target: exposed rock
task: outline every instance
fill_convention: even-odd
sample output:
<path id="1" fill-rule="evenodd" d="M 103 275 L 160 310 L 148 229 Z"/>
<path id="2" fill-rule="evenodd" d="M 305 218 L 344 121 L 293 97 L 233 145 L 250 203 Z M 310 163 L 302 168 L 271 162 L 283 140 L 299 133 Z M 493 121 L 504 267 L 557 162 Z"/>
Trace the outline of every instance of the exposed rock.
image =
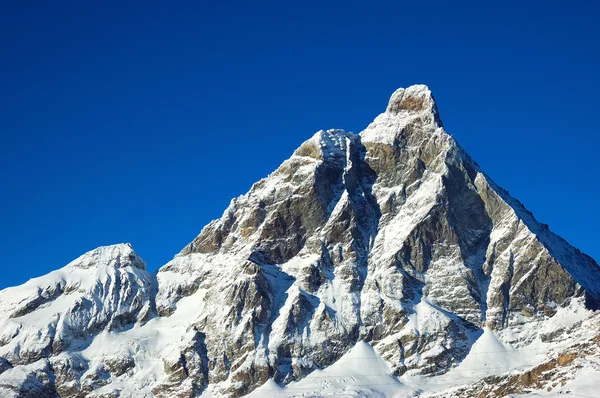
<path id="1" fill-rule="evenodd" d="M 12 366 L 5 358 L 0 357 L 0 374 L 9 369 L 13 367 Z"/>

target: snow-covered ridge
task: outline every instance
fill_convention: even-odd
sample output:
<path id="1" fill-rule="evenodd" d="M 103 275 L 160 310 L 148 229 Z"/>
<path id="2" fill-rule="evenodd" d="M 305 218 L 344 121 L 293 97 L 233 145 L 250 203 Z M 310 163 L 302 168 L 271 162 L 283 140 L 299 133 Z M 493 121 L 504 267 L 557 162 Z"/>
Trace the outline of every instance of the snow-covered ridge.
<path id="1" fill-rule="evenodd" d="M 66 352 L 76 352 L 90 342 L 99 331 L 106 330 L 119 330 L 134 322 L 142 322 L 152 316 L 153 310 L 154 278 L 145 269 L 145 265 L 128 243 L 98 248 L 81 256 L 63 268 L 39 278 L 35 278 L 20 286 L 0 291 L 0 358 L 15 369 Z"/>
<path id="2" fill-rule="evenodd" d="M 550 231 L 489 178 L 443 128 L 432 92 L 423 84 L 394 91 L 385 110 L 360 135 L 338 130 L 321 130 L 312 136 L 272 173 L 252 186 L 249 192 L 232 200 L 221 218 L 208 224 L 194 240 L 153 275 L 128 244 L 103 247 L 85 254 L 58 271 L 0 292 L 0 396 L 57 395 L 68 397 L 92 397 L 253 396 L 335 395 L 390 396 L 473 396 L 491 387 L 484 377 L 512 372 L 531 379 L 534 366 L 561 358 L 555 372 L 571 372 L 568 380 L 577 376 L 577 365 L 592 373 L 592 349 L 572 364 L 562 358 L 572 345 L 592 346 L 597 334 L 597 315 L 592 311 L 600 298 L 600 271 L 596 263 Z"/>
<path id="3" fill-rule="evenodd" d="M 0 291 L 0 315 L 15 314 L 27 312 L 27 307 L 32 305 L 30 299 L 37 297 L 41 300 L 52 300 L 52 295 L 60 295 L 71 292 L 91 290 L 101 280 L 108 274 L 116 270 L 129 267 L 138 270 L 144 271 L 146 266 L 142 259 L 136 254 L 130 244 L 117 244 L 97 248 L 77 258 L 61 269 L 41 277 L 32 279 L 19 287 L 9 288 Z"/>

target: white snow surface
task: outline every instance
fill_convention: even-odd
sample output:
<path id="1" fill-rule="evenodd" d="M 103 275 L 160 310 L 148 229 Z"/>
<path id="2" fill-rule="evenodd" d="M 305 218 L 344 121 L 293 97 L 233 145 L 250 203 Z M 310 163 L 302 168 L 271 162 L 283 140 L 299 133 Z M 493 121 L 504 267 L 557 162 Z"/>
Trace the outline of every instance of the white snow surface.
<path id="1" fill-rule="evenodd" d="M 323 370 L 317 370 L 299 382 L 294 382 L 284 387 L 270 380 L 247 396 L 256 398 L 261 397 L 334 396 L 363 397 L 400 397 L 405 389 L 397 378 L 393 376 L 388 365 L 377 353 L 371 345 L 360 340 L 354 347 L 334 364 Z"/>

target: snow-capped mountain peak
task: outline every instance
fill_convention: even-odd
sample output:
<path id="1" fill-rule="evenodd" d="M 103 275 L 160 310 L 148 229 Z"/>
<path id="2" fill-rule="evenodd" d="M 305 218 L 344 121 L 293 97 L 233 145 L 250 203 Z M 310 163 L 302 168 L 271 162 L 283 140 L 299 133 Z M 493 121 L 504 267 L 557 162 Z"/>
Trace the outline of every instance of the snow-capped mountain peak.
<path id="1" fill-rule="evenodd" d="M 278 169 L 252 186 L 249 192 L 232 200 L 221 218 L 210 223 L 183 250 L 151 276 L 130 245 L 105 246 L 88 253 L 58 271 L 0 292 L 0 394 L 19 397 L 56 394 L 67 397 L 102 397 L 241 396 L 249 393 L 290 396 L 301 390 L 312 396 L 331 394 L 368 396 L 376 394 L 470 396 L 493 390 L 507 394 L 530 388 L 558 388 L 544 383 L 535 367 L 540 366 L 567 381 L 578 376 L 577 369 L 592 369 L 599 316 L 593 312 L 600 300 L 600 269 L 595 261 L 556 236 L 504 190 L 497 186 L 444 129 L 431 91 L 422 84 L 394 91 L 385 110 L 360 135 L 337 130 L 319 131 L 301 145 Z M 355 362 L 361 360 L 374 362 L 372 375 Z M 587 349 L 575 358 L 569 350 L 577 345 Z M 508 371 L 524 375 L 516 382 L 504 374 Z M 494 374 L 496 383 L 483 378 Z"/>
<path id="2" fill-rule="evenodd" d="M 130 243 L 123 243 L 99 247 L 81 256 L 66 266 L 68 267 L 89 268 L 102 266 L 118 268 L 130 266 L 143 270 L 146 270 L 146 264 L 135 252 Z"/>

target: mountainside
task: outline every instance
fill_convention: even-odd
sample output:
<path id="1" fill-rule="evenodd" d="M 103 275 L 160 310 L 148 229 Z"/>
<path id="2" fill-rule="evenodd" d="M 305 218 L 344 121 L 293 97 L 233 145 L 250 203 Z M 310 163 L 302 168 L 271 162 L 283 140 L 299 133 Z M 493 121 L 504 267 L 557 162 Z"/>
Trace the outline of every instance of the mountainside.
<path id="1" fill-rule="evenodd" d="M 488 396 L 561 388 L 561 384 L 600 373 L 599 346 L 600 269 L 595 261 L 556 235 L 491 180 L 443 128 L 433 96 L 427 86 L 417 85 L 394 92 L 386 109 L 360 135 L 338 130 L 319 131 L 268 177 L 254 184 L 248 193 L 232 200 L 222 217 L 203 228 L 199 236 L 153 275 L 128 244 L 102 247 L 45 276 L 0 292 L 0 396 L 29 397 L 171 397 L 214 396 L 328 394 L 368 396 Z"/>

